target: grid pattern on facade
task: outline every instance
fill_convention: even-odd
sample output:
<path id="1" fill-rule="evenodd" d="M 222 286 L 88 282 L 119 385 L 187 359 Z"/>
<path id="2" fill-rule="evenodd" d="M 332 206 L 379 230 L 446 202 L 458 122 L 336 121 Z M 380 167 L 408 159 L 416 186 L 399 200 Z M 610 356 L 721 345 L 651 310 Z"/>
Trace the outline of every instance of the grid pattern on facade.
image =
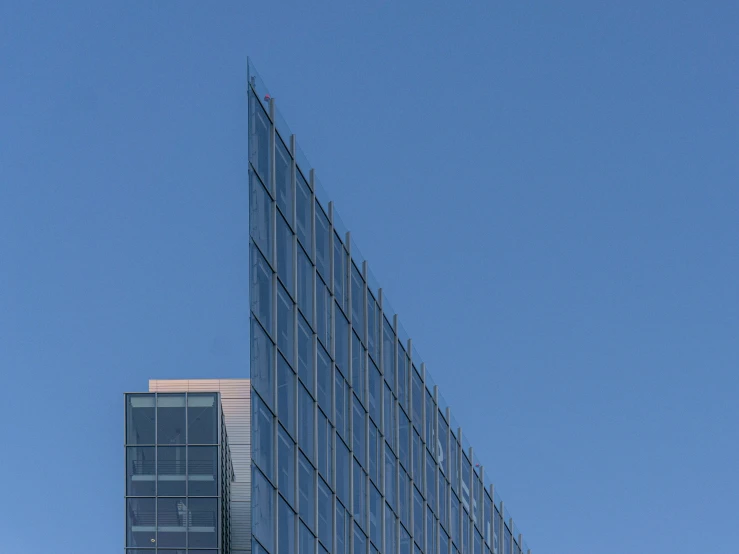
<path id="1" fill-rule="evenodd" d="M 214 393 L 167 394 L 163 393 L 125 394 L 126 514 L 126 554 L 152 554 L 156 552 L 200 554 L 229 553 L 229 519 L 230 476 L 233 472 L 218 394 Z"/>
<path id="2" fill-rule="evenodd" d="M 253 549 L 255 553 L 348 554 L 520 554 L 525 544 L 413 347 L 326 196 L 251 64 L 248 90 L 249 108 L 250 271 L 253 456 Z"/>
<path id="3" fill-rule="evenodd" d="M 223 482 L 222 486 L 228 486 L 229 496 L 228 508 L 230 513 L 228 535 L 232 554 L 243 554 L 251 552 L 251 469 L 250 383 L 248 379 L 189 379 L 185 380 L 149 380 L 149 392 L 219 392 L 225 430 L 228 442 L 227 447 L 230 454 L 232 477 L 230 483 Z"/>

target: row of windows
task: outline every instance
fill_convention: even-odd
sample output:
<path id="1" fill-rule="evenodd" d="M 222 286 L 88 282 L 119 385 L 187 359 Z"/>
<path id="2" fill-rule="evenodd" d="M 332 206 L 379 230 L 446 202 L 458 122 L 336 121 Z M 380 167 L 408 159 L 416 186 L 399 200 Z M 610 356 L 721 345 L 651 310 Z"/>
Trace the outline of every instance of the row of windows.
<path id="1" fill-rule="evenodd" d="M 454 545 L 474 549 L 475 538 L 466 546 L 461 537 L 482 536 L 481 544 L 493 543 L 491 517 L 476 507 L 492 504 L 489 495 L 445 419 L 390 322 L 382 316 L 380 308 L 326 214 L 298 169 L 293 174 L 290 153 L 275 132 L 275 183 L 271 182 L 270 120 L 253 97 L 252 132 L 250 138 L 251 257 L 252 341 L 252 384 L 263 400 L 255 402 L 254 458 L 282 502 L 304 515 L 293 492 L 300 482 L 292 473 L 273 468 L 284 454 L 286 467 L 309 467 L 318 469 L 305 478 L 311 485 L 308 497 L 325 486 L 332 495 L 335 486 L 337 503 L 357 509 L 348 499 L 349 481 L 353 481 L 357 499 L 367 490 L 385 492 L 388 509 L 406 525 L 411 502 L 417 497 L 430 516 L 445 523 L 440 533 L 449 533 Z M 353 524 L 367 532 L 366 517 L 359 511 Z M 303 524 L 313 532 L 314 514 L 307 512 Z M 331 471 L 335 456 L 335 484 Z M 423 517 L 422 508 L 413 512 Z"/>
<path id="2" fill-rule="evenodd" d="M 156 447 L 141 446 L 126 448 L 127 484 L 126 492 L 128 496 L 218 496 L 218 451 L 216 446 L 162 446 Z"/>
<path id="3" fill-rule="evenodd" d="M 176 548 L 188 547 L 201 548 L 218 548 L 219 501 L 215 498 L 130 498 L 126 499 L 127 519 L 127 537 L 126 546 L 131 547 L 143 547 Z"/>
<path id="4" fill-rule="evenodd" d="M 218 444 L 218 407 L 216 394 L 206 393 L 172 394 L 126 394 L 126 443 L 132 445 L 157 444 L 164 445 L 187 444 Z"/>

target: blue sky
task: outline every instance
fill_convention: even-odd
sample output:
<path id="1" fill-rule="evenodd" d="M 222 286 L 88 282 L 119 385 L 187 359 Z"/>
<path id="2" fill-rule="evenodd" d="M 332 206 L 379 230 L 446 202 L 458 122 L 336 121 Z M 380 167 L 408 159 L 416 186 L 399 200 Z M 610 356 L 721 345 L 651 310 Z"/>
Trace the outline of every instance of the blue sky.
<path id="1" fill-rule="evenodd" d="M 5 477 L 0 529 L 7 552 L 118 552 L 123 540 L 122 392 L 145 389 L 149 378 L 245 376 L 248 356 L 246 55 L 251 56 L 468 437 L 534 552 L 730 552 L 739 541 L 736 523 L 739 456 L 739 202 L 738 5 L 734 2 L 394 2 L 7 2 L 0 4 L 0 372 L 5 392 L 0 408 L 0 473 Z"/>

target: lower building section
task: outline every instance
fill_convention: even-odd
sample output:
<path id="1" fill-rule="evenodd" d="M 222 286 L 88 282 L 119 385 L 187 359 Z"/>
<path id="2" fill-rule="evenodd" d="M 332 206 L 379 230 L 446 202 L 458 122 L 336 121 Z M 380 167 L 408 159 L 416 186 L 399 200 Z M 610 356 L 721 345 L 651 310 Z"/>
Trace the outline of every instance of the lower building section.
<path id="1" fill-rule="evenodd" d="M 149 393 L 130 393 L 125 395 L 126 423 L 125 435 L 126 475 L 126 533 L 125 542 L 127 554 L 152 554 L 159 552 L 174 554 L 223 554 L 251 552 L 250 535 L 250 407 L 249 380 L 150 380 Z"/>

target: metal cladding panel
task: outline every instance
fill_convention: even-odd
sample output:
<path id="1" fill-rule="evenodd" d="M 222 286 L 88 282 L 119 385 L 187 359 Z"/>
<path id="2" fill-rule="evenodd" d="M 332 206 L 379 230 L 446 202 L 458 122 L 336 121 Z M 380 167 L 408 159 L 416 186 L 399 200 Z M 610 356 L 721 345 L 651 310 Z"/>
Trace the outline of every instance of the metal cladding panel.
<path id="1" fill-rule="evenodd" d="M 230 508 L 231 518 L 231 543 L 232 552 L 251 553 L 251 403 L 250 399 L 251 389 L 249 379 L 199 379 L 195 380 L 149 380 L 149 392 L 219 392 L 221 397 L 221 406 L 225 423 L 235 480 L 230 484 L 231 504 Z"/>
<path id="2" fill-rule="evenodd" d="M 232 523 L 231 532 L 231 543 L 232 549 L 238 550 L 251 551 L 251 509 L 250 502 L 236 502 L 232 501 L 231 506 L 231 519 Z"/>

